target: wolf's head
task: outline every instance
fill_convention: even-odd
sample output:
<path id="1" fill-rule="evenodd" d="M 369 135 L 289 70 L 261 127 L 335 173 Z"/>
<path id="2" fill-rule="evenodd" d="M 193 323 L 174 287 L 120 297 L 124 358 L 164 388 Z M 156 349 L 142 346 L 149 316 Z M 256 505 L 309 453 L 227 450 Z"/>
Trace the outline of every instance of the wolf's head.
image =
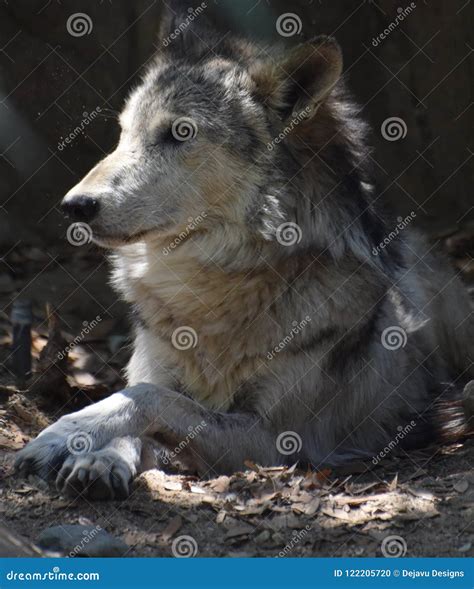
<path id="1" fill-rule="evenodd" d="M 341 50 L 334 39 L 322 36 L 290 49 L 265 47 L 235 39 L 220 40 L 189 30 L 179 31 L 174 40 L 168 39 L 137 87 L 131 94 L 120 116 L 121 136 L 116 149 L 93 168 L 63 199 L 63 209 L 75 220 L 90 224 L 96 243 L 112 247 L 185 233 L 189 236 L 209 234 L 215 231 L 238 234 L 240 241 L 267 242 L 278 238 L 278 229 L 287 223 L 290 231 L 295 224 L 300 232 L 293 238 L 294 246 L 311 244 L 318 224 L 328 225 L 323 208 L 315 215 L 314 207 L 332 187 L 356 165 L 348 153 L 346 121 L 350 114 L 338 89 L 342 66 Z"/>

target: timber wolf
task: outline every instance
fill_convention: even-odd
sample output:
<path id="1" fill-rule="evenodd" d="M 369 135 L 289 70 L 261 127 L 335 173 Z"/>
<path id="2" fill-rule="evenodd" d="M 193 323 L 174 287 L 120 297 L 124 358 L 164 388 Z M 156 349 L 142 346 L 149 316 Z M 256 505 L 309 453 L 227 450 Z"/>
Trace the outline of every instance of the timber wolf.
<path id="1" fill-rule="evenodd" d="M 394 233 L 395 220 L 382 207 L 372 178 L 366 128 L 344 85 L 341 49 L 333 38 L 321 36 L 293 48 L 267 47 L 237 39 L 212 40 L 211 34 L 195 36 L 191 27 L 159 52 L 140 84 L 131 94 L 120 117 L 121 135 L 117 148 L 100 162 L 65 197 L 61 206 L 74 221 L 88 224 L 96 243 L 111 250 L 113 285 L 132 308 L 135 319 L 135 347 L 127 369 L 128 388 L 52 424 L 18 454 L 17 467 L 22 472 L 55 477 L 59 490 L 101 498 L 126 497 L 133 477 L 144 468 L 170 465 L 174 459 L 204 476 L 243 469 L 246 459 L 264 465 L 303 463 L 315 467 L 375 456 L 401 431 L 410 431 L 402 442 L 407 448 L 438 436 L 444 419 L 439 407 L 473 377 L 474 331 L 467 295 L 446 260 L 409 227 Z"/>

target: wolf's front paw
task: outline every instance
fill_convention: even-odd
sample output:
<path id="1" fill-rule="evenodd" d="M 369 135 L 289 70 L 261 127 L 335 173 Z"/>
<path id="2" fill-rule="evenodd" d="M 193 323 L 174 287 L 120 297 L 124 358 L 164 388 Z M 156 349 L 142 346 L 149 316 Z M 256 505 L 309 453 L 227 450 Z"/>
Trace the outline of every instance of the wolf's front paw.
<path id="1" fill-rule="evenodd" d="M 73 415 L 63 417 L 47 428 L 36 438 L 30 442 L 18 453 L 15 463 L 15 469 L 21 475 L 26 476 L 33 473 L 46 480 L 53 480 L 57 477 L 62 465 L 68 456 L 86 454 L 94 450 L 94 438 L 85 429 L 81 429 L 81 425 Z"/>
<path id="2" fill-rule="evenodd" d="M 56 479 L 56 485 L 59 491 L 68 495 L 87 497 L 94 500 L 102 500 L 125 499 L 129 494 L 129 487 L 133 477 L 131 468 L 115 449 L 105 447 L 105 449 L 83 455 L 73 455 L 66 459 Z"/>
<path id="3" fill-rule="evenodd" d="M 26 476 L 33 474 L 38 476 L 46 480 L 54 480 L 69 453 L 68 448 L 67 437 L 56 433 L 46 431 L 45 432 L 27 444 L 17 455 L 15 462 L 15 471 L 22 476 Z"/>

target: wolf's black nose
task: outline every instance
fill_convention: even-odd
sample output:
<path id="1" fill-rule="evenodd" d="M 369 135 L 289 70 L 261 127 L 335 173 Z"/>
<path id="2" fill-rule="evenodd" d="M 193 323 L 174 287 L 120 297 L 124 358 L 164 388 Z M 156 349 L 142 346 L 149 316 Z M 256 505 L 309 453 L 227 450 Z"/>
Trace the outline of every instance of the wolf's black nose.
<path id="1" fill-rule="evenodd" d="M 79 221 L 88 222 L 93 220 L 99 212 L 100 205 L 99 200 L 91 196 L 83 195 L 77 195 L 64 198 L 60 205 L 63 213 L 68 217 L 75 221 Z"/>

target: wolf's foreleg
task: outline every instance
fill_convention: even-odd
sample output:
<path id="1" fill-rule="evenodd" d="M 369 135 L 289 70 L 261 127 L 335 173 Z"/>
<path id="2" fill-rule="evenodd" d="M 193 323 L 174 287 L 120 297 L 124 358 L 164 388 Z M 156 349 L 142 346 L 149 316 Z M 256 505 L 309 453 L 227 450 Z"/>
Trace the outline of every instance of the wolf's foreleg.
<path id="1" fill-rule="evenodd" d="M 77 412 L 63 417 L 45 430 L 18 454 L 16 468 L 26 474 L 33 473 L 45 478 L 56 478 L 59 489 L 72 491 L 77 487 L 81 493 L 87 488 L 94 489 L 92 496 L 125 496 L 130 481 L 142 467 L 142 439 L 152 436 L 167 448 L 170 453 L 201 473 L 228 472 L 241 468 L 247 458 L 262 464 L 277 464 L 283 460 L 277 449 L 275 437 L 260 417 L 254 415 L 210 412 L 191 399 L 171 390 L 147 384 L 138 384 Z M 114 489 L 112 494 L 103 487 Z M 100 480 L 94 487 L 92 483 Z"/>
<path id="2" fill-rule="evenodd" d="M 165 388 L 146 384 L 140 384 L 121 392 L 117 405 L 123 405 L 121 413 L 127 415 L 126 424 L 127 434 L 142 438 L 151 436 L 167 449 L 170 460 L 176 459 L 201 475 L 208 475 L 235 471 L 244 467 L 245 460 L 251 460 L 263 465 L 274 465 L 284 463 L 288 457 L 278 451 L 278 432 L 273 432 L 268 422 L 258 415 L 249 413 L 229 413 L 210 411 L 189 397 Z"/>

